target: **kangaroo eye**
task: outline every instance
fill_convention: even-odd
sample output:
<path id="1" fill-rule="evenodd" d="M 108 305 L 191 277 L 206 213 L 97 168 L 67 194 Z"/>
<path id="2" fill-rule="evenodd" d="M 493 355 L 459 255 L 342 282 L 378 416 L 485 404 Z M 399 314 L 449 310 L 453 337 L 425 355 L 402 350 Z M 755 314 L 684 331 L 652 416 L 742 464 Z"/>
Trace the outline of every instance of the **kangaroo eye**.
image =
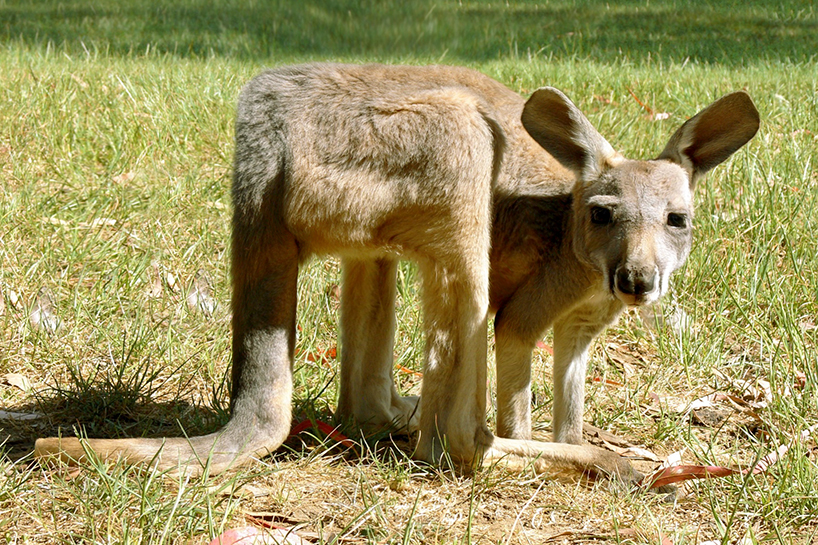
<path id="1" fill-rule="evenodd" d="M 603 207 L 597 206 L 590 209 L 590 218 L 592 223 L 596 225 L 606 225 L 612 223 L 612 213 L 610 209 Z"/>
<path id="2" fill-rule="evenodd" d="M 672 227 L 679 228 L 683 228 L 687 227 L 687 217 L 685 214 L 677 213 L 669 213 L 667 217 L 667 225 Z"/>

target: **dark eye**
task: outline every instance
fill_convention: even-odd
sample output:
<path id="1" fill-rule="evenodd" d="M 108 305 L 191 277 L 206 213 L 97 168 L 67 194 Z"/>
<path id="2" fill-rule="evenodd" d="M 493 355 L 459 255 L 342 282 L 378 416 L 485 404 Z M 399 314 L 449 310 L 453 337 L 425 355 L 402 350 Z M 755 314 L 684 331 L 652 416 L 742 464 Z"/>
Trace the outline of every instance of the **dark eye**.
<path id="1" fill-rule="evenodd" d="M 591 222 L 596 225 L 606 225 L 612 223 L 612 213 L 610 209 L 603 207 L 598 206 L 591 208 L 590 213 Z"/>
<path id="2" fill-rule="evenodd" d="M 667 225 L 672 227 L 679 228 L 687 228 L 687 215 L 679 213 L 669 213 L 667 217 Z"/>

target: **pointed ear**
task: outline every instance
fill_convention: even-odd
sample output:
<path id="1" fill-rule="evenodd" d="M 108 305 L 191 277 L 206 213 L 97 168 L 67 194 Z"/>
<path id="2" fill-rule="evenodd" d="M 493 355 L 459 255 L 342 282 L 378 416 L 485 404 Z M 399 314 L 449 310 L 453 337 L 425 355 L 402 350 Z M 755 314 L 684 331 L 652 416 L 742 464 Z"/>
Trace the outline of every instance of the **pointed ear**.
<path id="1" fill-rule="evenodd" d="M 725 96 L 715 102 L 684 123 L 671 138 L 664 150 L 657 159 L 664 159 L 679 164 L 688 171 L 692 187 L 708 171 L 722 162 L 746 143 L 756 134 L 760 123 L 759 113 L 749 95 L 742 90 Z"/>
<path id="2" fill-rule="evenodd" d="M 575 173 L 578 180 L 588 180 L 597 177 L 602 170 L 619 162 L 621 158 L 608 142 L 603 138 L 582 113 L 560 90 L 546 86 L 534 92 L 524 106 L 521 119 L 524 127 L 533 139 L 564 166 Z"/>

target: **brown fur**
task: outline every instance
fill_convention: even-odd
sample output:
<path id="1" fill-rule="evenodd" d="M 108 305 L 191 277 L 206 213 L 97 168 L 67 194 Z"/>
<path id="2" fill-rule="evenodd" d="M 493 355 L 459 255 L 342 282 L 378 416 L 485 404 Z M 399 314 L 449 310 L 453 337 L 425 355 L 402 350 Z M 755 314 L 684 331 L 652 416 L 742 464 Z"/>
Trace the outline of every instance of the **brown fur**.
<path id="1" fill-rule="evenodd" d="M 88 440 L 88 446 L 102 457 L 124 456 L 131 462 L 151 462 L 164 469 L 217 472 L 277 449 L 290 429 L 298 263 L 314 253 L 340 254 L 343 265 L 340 414 L 369 427 L 397 423 L 420 433 L 415 457 L 437 463 L 446 452 L 456 463 L 502 463 L 558 476 L 604 473 L 632 477 L 630 465 L 614 454 L 581 443 L 584 376 L 589 342 L 627 306 L 652 303 L 666 291 L 671 273 L 685 261 L 691 243 L 692 191 L 696 179 L 746 143 L 758 130 L 758 113 L 746 93 L 729 94 L 682 125 L 656 161 L 631 161 L 619 156 L 565 95 L 552 88 L 538 89 L 527 102 L 500 84 L 476 72 L 460 68 L 317 65 L 287 67 L 263 73 L 245 87 L 238 105 L 233 203 L 233 385 L 230 422 L 216 434 L 188 439 Z M 420 272 L 426 341 L 424 379 L 420 398 L 399 396 L 392 380 L 396 263 L 400 259 L 416 260 Z M 530 357 L 535 341 L 553 326 L 555 359 L 554 443 L 530 441 Z M 498 436 L 486 426 L 486 322 L 490 311 L 495 313 L 498 379 Z M 75 439 L 39 439 L 36 454 L 80 459 L 85 452 Z"/>

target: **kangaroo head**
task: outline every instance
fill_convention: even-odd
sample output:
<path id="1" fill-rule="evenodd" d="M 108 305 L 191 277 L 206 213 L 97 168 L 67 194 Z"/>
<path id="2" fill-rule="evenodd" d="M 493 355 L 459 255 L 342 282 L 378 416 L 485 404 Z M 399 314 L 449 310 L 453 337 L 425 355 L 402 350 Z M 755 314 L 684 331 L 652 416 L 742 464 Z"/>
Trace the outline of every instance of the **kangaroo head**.
<path id="1" fill-rule="evenodd" d="M 683 124 L 674 134 L 660 155 L 655 160 L 629 160 L 618 154 L 571 101 L 556 88 L 541 88 L 531 96 L 523 109 L 522 124 L 535 141 L 576 176 L 573 200 L 573 249 L 579 259 L 603 275 L 605 289 L 627 305 L 639 305 L 654 302 L 667 291 L 670 275 L 684 263 L 691 247 L 693 207 L 692 191 L 700 177 L 734 153 L 754 136 L 759 126 L 759 115 L 749 95 L 743 92 L 732 93 L 716 101 Z"/>

